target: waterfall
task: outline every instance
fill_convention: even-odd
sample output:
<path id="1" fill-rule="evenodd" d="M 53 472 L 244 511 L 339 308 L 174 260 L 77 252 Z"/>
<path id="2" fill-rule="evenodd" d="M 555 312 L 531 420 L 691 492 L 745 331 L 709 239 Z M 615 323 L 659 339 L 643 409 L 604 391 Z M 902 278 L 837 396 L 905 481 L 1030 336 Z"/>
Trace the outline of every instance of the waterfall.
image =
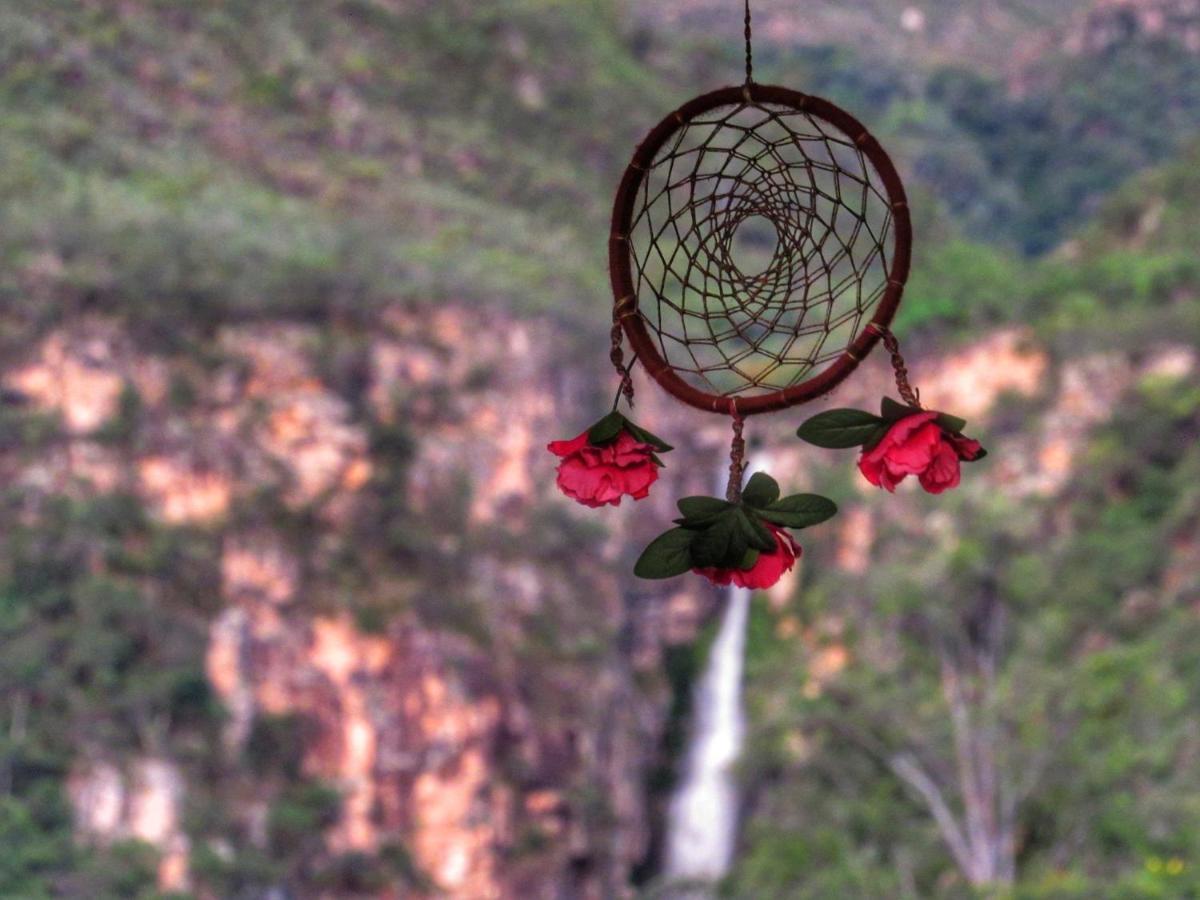
<path id="1" fill-rule="evenodd" d="M 729 588 L 726 608 L 704 672 L 695 691 L 692 734 L 687 753 L 684 775 L 671 800 L 668 817 L 665 874 L 669 882 L 717 882 L 727 871 L 731 863 L 736 833 L 737 794 L 731 769 L 740 752 L 744 727 L 741 705 L 741 681 L 747 617 L 751 591 L 740 588 Z"/>
<path id="2" fill-rule="evenodd" d="M 725 875 L 731 865 L 736 836 L 738 796 L 732 768 L 740 753 L 744 730 L 741 691 L 748 611 L 752 592 L 742 588 L 725 588 L 726 607 L 704 670 L 694 692 L 692 726 L 683 773 L 670 802 L 667 821 L 664 876 L 668 885 L 713 884 Z M 707 892 L 699 891 L 678 896 L 703 897 Z"/>

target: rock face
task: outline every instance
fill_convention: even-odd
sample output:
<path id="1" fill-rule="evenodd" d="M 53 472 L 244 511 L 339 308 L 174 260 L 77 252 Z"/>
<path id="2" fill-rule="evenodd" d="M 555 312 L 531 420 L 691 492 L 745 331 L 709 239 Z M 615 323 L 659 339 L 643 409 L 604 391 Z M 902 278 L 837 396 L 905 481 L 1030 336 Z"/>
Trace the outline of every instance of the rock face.
<path id="1" fill-rule="evenodd" d="M 75 814 L 76 828 L 83 839 L 103 843 L 124 839 L 138 839 L 159 848 L 161 855 L 158 870 L 159 887 L 167 891 L 181 891 L 189 888 L 188 865 L 189 841 L 182 829 L 181 818 L 182 803 L 186 786 L 178 767 L 168 760 L 148 757 L 135 760 L 124 770 L 111 761 L 81 759 L 69 777 L 67 789 Z"/>
<path id="2" fill-rule="evenodd" d="M 21 483 L 86 495 L 129 490 L 164 524 L 203 530 L 218 540 L 220 583 L 195 588 L 220 594 L 205 653 L 208 684 L 225 709 L 222 744 L 207 751 L 234 771 L 257 722 L 286 715 L 303 722 L 302 773 L 337 790 L 340 810 L 322 837 L 328 855 L 378 854 L 402 845 L 417 874 L 404 895 L 465 898 L 628 897 L 631 872 L 647 855 L 655 815 L 644 784 L 657 758 L 668 700 L 661 655 L 667 644 L 691 640 L 714 602 L 703 582 L 637 584 L 629 573 L 635 552 L 673 515 L 674 497 L 711 491 L 729 450 L 727 423 L 677 406 L 639 379 L 637 417 L 676 443 L 662 482 L 640 507 L 584 512 L 556 494 L 546 440 L 572 435 L 605 409 L 613 379 L 596 351 L 597 369 L 583 368 L 569 336 L 548 320 L 518 320 L 485 310 L 445 307 L 429 315 L 393 309 L 380 328 L 331 349 L 316 330 L 294 324 L 228 328 L 217 337 L 222 361 L 180 403 L 167 374 L 184 364 L 143 354 L 111 323 L 87 322 L 51 334 L 4 379 L 7 389 L 62 421 L 65 437 L 57 452 L 24 465 Z M 1052 492 L 1071 463 L 1071 439 L 1104 417 L 1113 399 L 1136 378 L 1178 375 L 1196 364 L 1186 347 L 1159 354 L 1149 370 L 1117 358 L 1086 359 L 1056 373 L 1027 334 L 1007 330 L 912 369 L 928 403 L 968 415 L 982 432 L 1004 394 L 1043 398 L 1050 406 L 1046 427 L 1008 445 L 990 476 L 1009 479 L 1010 489 Z M 159 847 L 161 887 L 177 890 L 192 883 L 183 810 L 190 792 L 204 791 L 161 754 L 120 762 L 81 755 L 69 789 L 80 835 L 99 842 L 135 837 Z M 805 412 L 754 422 L 750 435 L 769 449 L 775 474 L 798 489 L 813 488 L 790 434 Z M 877 524 L 868 505 L 848 504 L 839 521 L 830 562 L 856 572 L 868 564 Z M 402 503 L 400 559 L 367 554 L 340 577 L 335 563 L 370 538 L 363 526 Z M 828 405 L 874 405 L 891 384 L 886 360 L 877 353 Z M 381 480 L 396 473 L 378 434 L 408 435 L 400 490 L 380 501 Z M 102 439 L 132 394 L 138 397 L 131 453 Z M 311 538 L 301 544 L 258 510 L 268 489 L 285 515 L 302 517 Z M 232 810 L 261 841 L 262 798 L 252 793 Z M 833 672 L 845 662 L 832 656 L 818 663 Z M 363 595 L 374 615 L 360 616 Z"/>
<path id="3" fill-rule="evenodd" d="M 673 486 L 650 504 L 655 513 L 633 525 L 628 508 L 588 517 L 556 494 L 546 441 L 581 427 L 603 408 L 609 384 L 563 361 L 572 352 L 555 325 L 449 308 L 429 317 L 393 310 L 378 333 L 354 339 L 352 391 L 334 390 L 316 330 L 290 325 L 227 328 L 216 338 L 221 364 L 193 382 L 185 403 L 164 374 L 185 364 L 139 353 L 115 325 L 94 320 L 54 332 L 7 376 L 4 385 L 28 406 L 63 421 L 62 449 L 21 469 L 24 484 L 88 496 L 127 491 L 165 526 L 202 530 L 219 541 L 221 584 L 194 586 L 220 595 L 220 608 L 211 620 L 206 660 L 208 683 L 226 711 L 222 744 L 210 750 L 235 773 L 257 721 L 286 716 L 303 722 L 302 774 L 337 790 L 341 810 L 323 837 L 329 855 L 374 854 L 402 845 L 417 875 L 412 890 L 440 897 L 613 897 L 628 894 L 629 872 L 645 855 L 649 831 L 643 780 L 655 758 L 664 703 L 659 654 L 666 639 L 689 638 L 712 601 L 700 584 L 666 599 L 642 589 L 634 605 L 621 558 L 637 548 L 604 532 L 648 535 L 670 511 Z M 162 851 L 161 886 L 172 889 L 191 883 L 181 811 L 191 786 L 166 758 L 128 764 L 82 758 L 71 789 L 80 834 L 105 843 L 133 836 Z M 397 496 L 422 548 L 405 559 L 354 570 L 355 591 L 387 610 L 367 625 L 352 615 L 350 597 L 328 572 L 343 543 L 380 503 L 372 430 L 409 434 L 413 452 Z M 259 510 L 264 492 L 311 531 L 310 557 Z M 229 804 L 249 834 L 263 840 L 264 797 L 253 791 Z M 137 440 L 117 443 L 105 436 L 118 420 Z"/>

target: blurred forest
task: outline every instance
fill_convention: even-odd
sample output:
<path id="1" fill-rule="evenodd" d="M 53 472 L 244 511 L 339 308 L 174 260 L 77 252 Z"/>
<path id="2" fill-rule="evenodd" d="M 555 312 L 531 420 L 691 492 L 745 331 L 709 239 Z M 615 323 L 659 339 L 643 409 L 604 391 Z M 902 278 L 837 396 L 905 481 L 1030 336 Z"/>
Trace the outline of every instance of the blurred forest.
<path id="1" fill-rule="evenodd" d="M 663 814 L 716 599 L 700 585 L 644 586 L 625 573 L 669 506 L 588 518 L 555 496 L 545 441 L 575 432 L 608 398 L 606 241 L 610 195 L 638 137 L 688 96 L 740 78 L 740 8 L 713 0 L 336 0 L 4 0 L 0 5 L 0 499 L 0 896 L 8 898 L 652 897 Z M 796 479 L 826 486 L 847 524 L 811 534 L 798 580 L 752 607 L 745 690 L 749 715 L 739 856 L 720 893 L 731 898 L 992 898 L 1200 898 L 1200 8 L 1188 0 L 932 0 L 806 3 L 813 19 L 764 0 L 758 78 L 825 96 L 853 111 L 888 145 L 914 196 L 917 260 L 896 328 L 937 391 L 960 397 L 993 458 L 946 497 L 865 495 L 845 457 L 815 456 L 784 440 L 796 423 L 772 424 L 778 452 L 806 459 Z M 696 417 L 652 399 L 644 386 L 645 424 L 675 443 L 665 497 L 708 491 L 720 454 Z"/>

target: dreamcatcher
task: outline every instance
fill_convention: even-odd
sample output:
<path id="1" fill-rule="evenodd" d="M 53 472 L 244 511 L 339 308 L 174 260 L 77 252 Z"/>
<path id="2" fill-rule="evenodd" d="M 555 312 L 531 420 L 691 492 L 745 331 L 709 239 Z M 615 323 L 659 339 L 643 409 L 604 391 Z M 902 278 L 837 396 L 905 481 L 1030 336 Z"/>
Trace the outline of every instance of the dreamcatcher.
<path id="1" fill-rule="evenodd" d="M 827 520 L 837 512 L 834 502 L 812 493 L 782 497 L 775 479 L 758 472 L 745 484 L 744 420 L 752 415 L 783 410 L 827 394 L 843 381 L 881 340 L 891 357 L 900 400 L 884 399 L 879 415 L 851 408 L 826 411 L 801 424 L 797 436 L 820 447 L 862 449 L 858 467 L 871 483 L 891 491 L 908 475 L 916 475 L 925 489 L 936 494 L 958 484 L 960 463 L 983 457 L 979 443 L 963 436 L 963 420 L 922 407 L 889 326 L 901 299 L 910 264 L 911 226 L 903 184 L 883 147 L 855 118 L 826 100 L 754 81 L 749 0 L 745 5 L 746 82 L 700 96 L 664 118 L 638 146 L 616 192 L 609 245 L 610 273 L 614 296 L 611 360 L 621 380 L 612 412 L 574 439 L 548 446 L 559 457 L 558 484 L 565 494 L 589 506 L 618 505 L 624 496 L 643 499 L 656 479 L 669 445 L 619 412 L 620 400 L 633 407 L 632 366 L 638 362 L 661 387 L 688 406 L 731 417 L 733 433 L 727 496 L 679 500 L 680 519 L 644 551 L 634 571 L 644 578 L 665 578 L 694 569 L 717 583 L 766 588 L 792 567 L 801 550 L 789 533 Z M 622 348 L 625 337 L 634 353 L 628 364 Z"/>

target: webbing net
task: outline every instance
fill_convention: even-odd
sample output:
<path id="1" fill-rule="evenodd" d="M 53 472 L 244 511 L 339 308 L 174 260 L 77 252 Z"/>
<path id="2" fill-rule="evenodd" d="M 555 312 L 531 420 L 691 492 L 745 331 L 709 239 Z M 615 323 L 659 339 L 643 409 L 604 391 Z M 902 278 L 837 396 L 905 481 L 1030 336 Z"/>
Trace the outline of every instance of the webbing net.
<path id="1" fill-rule="evenodd" d="M 645 169 L 634 203 L 627 239 L 638 313 L 663 359 L 686 384 L 718 397 L 749 397 L 777 392 L 809 380 L 842 356 L 863 330 L 887 289 L 895 246 L 893 210 L 877 169 L 854 138 L 811 112 L 773 103 L 747 101 L 719 106 L 680 123 Z"/>

